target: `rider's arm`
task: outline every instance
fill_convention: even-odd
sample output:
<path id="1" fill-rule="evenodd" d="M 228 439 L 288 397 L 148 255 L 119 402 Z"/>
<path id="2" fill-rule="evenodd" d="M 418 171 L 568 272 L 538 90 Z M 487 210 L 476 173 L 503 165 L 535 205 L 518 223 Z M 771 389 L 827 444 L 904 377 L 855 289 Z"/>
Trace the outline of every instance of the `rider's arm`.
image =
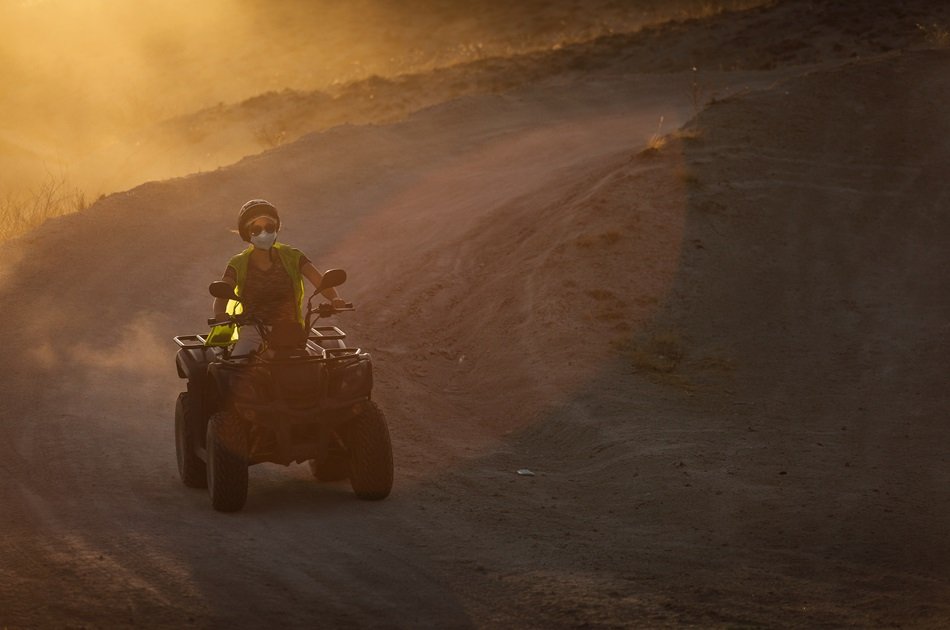
<path id="1" fill-rule="evenodd" d="M 220 319 L 227 315 L 227 307 L 229 300 L 224 298 L 215 298 L 213 302 L 213 314 L 216 319 Z M 232 286 L 232 288 L 236 286 L 236 273 L 233 267 L 228 266 L 222 278 L 222 281 L 226 282 Z"/>
<path id="2" fill-rule="evenodd" d="M 318 286 L 322 279 L 322 274 L 308 260 L 301 268 L 301 272 L 314 286 Z M 331 287 L 321 292 L 322 295 L 331 300 L 334 306 L 342 305 L 345 301 L 339 296 L 335 289 Z"/>

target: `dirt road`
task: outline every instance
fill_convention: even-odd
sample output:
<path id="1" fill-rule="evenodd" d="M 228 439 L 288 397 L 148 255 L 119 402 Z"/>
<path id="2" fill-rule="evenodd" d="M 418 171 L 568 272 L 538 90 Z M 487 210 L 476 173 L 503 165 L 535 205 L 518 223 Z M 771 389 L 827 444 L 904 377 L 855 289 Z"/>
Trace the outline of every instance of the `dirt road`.
<path id="1" fill-rule="evenodd" d="M 547 83 L 523 92 L 461 99 L 392 126 L 340 127 L 214 172 L 140 186 L 5 245 L 8 264 L 0 272 L 0 317 L 5 329 L 1 415 L 0 626 L 519 627 L 941 625 L 949 619 L 945 433 L 947 320 L 945 173 L 950 157 L 946 135 L 947 55 L 922 53 L 828 70 L 776 85 L 771 75 L 724 77 L 734 87 L 768 87 L 719 102 L 657 152 L 640 154 L 661 115 L 670 131 L 691 116 L 690 74 Z M 205 288 L 242 244 L 229 230 L 242 201 L 265 196 L 282 208 L 285 240 L 307 252 L 320 267 L 346 267 L 351 281 L 341 289 L 360 309 L 340 323 L 377 361 L 376 398 L 387 412 L 394 441 L 397 487 L 385 503 L 360 503 L 343 484 L 316 484 L 305 467 L 254 467 L 245 511 L 228 516 L 211 511 L 205 492 L 183 488 L 176 473 L 171 412 L 181 384 L 174 371 L 172 335 L 198 331 L 211 305 Z"/>
<path id="2" fill-rule="evenodd" d="M 449 349 L 428 338 L 450 314 L 433 309 L 418 291 L 445 270 L 431 266 L 427 275 L 405 261 L 431 256 L 441 268 L 451 259 L 444 247 L 503 204 L 522 197 L 557 199 L 558 178 L 642 143 L 662 113 L 673 123 L 687 109 L 681 85 L 667 87 L 665 96 L 651 88 L 639 102 L 599 98 L 597 90 L 633 98 L 639 85 L 591 86 L 591 93 L 568 97 L 494 97 L 455 103 L 391 128 L 343 128 L 217 172 L 144 187 L 112 197 L 86 213 L 58 220 L 8 247 L 16 264 L 2 270 L 2 320 L 15 334 L 6 342 L 1 433 L 9 452 L 3 457 L 0 622 L 5 625 L 410 625 L 467 626 L 487 622 L 477 611 L 496 608 L 492 600 L 465 594 L 473 581 L 494 580 L 501 568 L 489 558 L 478 562 L 473 543 L 520 547 L 524 541 L 463 523 L 473 509 L 492 520 L 516 507 L 509 489 L 516 479 L 510 466 L 484 471 L 474 458 L 484 456 L 485 421 L 470 417 L 458 397 L 423 391 L 430 383 L 419 373 L 443 368 Z M 381 504 L 357 503 L 345 485 L 317 485 L 304 466 L 253 468 L 248 508 L 234 517 L 211 512 L 205 492 L 185 490 L 176 478 L 171 413 L 179 382 L 173 369 L 171 335 L 199 330 L 210 305 L 205 289 L 240 243 L 229 230 L 242 198 L 269 197 L 284 210 L 286 240 L 308 252 L 322 267 L 346 266 L 352 279 L 345 291 L 361 308 L 346 324 L 369 349 L 379 348 L 377 397 L 389 414 L 396 449 L 397 483 L 393 497 Z M 538 111 L 542 99 L 552 111 Z"/>

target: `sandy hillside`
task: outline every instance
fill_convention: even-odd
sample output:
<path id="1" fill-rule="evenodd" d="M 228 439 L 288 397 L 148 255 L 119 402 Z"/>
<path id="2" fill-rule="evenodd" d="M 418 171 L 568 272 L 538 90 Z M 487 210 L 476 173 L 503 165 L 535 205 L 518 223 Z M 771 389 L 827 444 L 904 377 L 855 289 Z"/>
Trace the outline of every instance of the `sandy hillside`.
<path id="1" fill-rule="evenodd" d="M 707 78 L 721 96 L 695 117 L 694 74 L 608 70 L 553 75 L 500 94 L 472 94 L 387 125 L 343 126 L 308 136 L 216 171 L 140 186 L 4 244 L 7 264 L 0 269 L 0 319 L 9 331 L 0 390 L 0 440 L 8 446 L 0 492 L 0 626 L 19 627 L 580 627 L 943 627 L 950 623 L 946 412 L 950 309 L 946 254 L 950 113 L 950 54 L 923 48 L 762 70 L 728 69 Z M 241 201 L 260 195 L 282 208 L 285 240 L 308 252 L 320 268 L 345 267 L 351 280 L 341 289 L 359 308 L 337 321 L 376 361 L 376 399 L 388 414 L 396 461 L 396 490 L 384 503 L 360 503 L 344 484 L 315 484 L 306 466 L 252 468 L 248 507 L 233 516 L 212 512 L 205 492 L 182 487 L 175 466 L 172 405 L 183 384 L 174 371 L 172 335 L 199 331 L 211 305 L 205 288 L 241 244 L 229 230 Z M 661 115 L 668 137 L 645 150 Z"/>

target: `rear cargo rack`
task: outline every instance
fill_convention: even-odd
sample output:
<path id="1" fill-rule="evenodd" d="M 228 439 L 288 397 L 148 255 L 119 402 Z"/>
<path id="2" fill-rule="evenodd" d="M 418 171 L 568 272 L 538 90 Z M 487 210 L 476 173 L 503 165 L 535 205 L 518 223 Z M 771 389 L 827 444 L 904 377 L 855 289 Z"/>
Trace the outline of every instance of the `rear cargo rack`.
<path id="1" fill-rule="evenodd" d="M 189 349 L 205 348 L 206 335 L 198 335 L 183 335 L 174 337 L 174 341 L 182 348 Z"/>

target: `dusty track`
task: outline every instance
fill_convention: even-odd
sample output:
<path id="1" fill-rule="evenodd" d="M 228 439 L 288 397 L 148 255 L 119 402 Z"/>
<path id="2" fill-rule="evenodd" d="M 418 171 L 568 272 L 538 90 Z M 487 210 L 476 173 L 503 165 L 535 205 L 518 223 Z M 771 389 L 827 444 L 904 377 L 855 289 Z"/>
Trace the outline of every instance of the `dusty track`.
<path id="1" fill-rule="evenodd" d="M 637 155 L 660 115 L 674 128 L 690 113 L 688 75 L 543 85 L 522 93 L 460 100 L 389 127 L 338 128 L 215 172 L 136 188 L 6 246 L 13 264 L 0 271 L 0 318 L 6 329 L 0 439 L 7 447 L 0 487 L 0 625 L 179 626 L 389 626 L 860 625 L 940 625 L 948 619 L 946 460 L 944 362 L 950 314 L 945 268 L 947 132 L 947 55 L 921 54 L 831 70 L 717 104 L 696 121 L 699 139 L 673 140 L 655 156 Z M 254 467 L 247 509 L 237 515 L 214 514 L 203 491 L 187 490 L 176 478 L 171 419 L 177 390 L 171 336 L 198 329 L 210 305 L 204 288 L 240 244 L 227 230 L 244 198 L 269 197 L 284 210 L 286 240 L 308 252 L 321 267 L 344 266 L 351 274 L 345 292 L 361 309 L 341 323 L 377 357 L 377 399 L 388 413 L 395 445 L 396 491 L 383 503 L 359 503 L 344 485 L 316 485 L 305 467 Z M 942 139 L 923 152 L 910 150 L 924 124 Z M 513 474 L 524 466 L 539 473 L 531 479 Z"/>
<path id="2" fill-rule="evenodd" d="M 444 248 L 500 206 L 520 197 L 556 201 L 559 178 L 642 143 L 659 114 L 650 103 L 628 101 L 638 85 L 594 86 L 585 94 L 566 95 L 558 86 L 539 96 L 474 99 L 450 105 L 390 128 L 343 128 L 210 174 L 143 187 L 112 197 L 84 215 L 63 218 L 8 247 L 15 262 L 2 276 L 2 320 L 18 333 L 6 346 L 2 440 L 11 447 L 4 460 L 2 566 L 5 587 L 0 595 L 0 624 L 178 625 L 186 622 L 264 625 L 413 624 L 464 625 L 486 622 L 473 612 L 495 604 L 462 596 L 472 576 L 481 579 L 499 567 L 477 565 L 465 548 L 482 535 L 447 518 L 477 510 L 490 514 L 513 508 L 503 492 L 514 478 L 509 467 L 495 470 L 487 484 L 480 473 L 448 470 L 481 453 L 479 435 L 499 432 L 469 415 L 466 407 L 430 391 L 422 372 L 441 368 L 451 350 L 425 338 L 456 316 L 427 305 L 418 292 L 444 270 L 406 264 L 430 255 L 443 267 L 453 254 Z M 346 293 L 361 306 L 349 324 L 359 340 L 378 352 L 378 398 L 389 414 L 396 449 L 397 487 L 385 503 L 356 502 L 347 488 L 314 484 L 305 467 L 253 469 L 249 507 L 236 517 L 212 513 L 205 494 L 181 487 L 174 466 L 171 409 L 180 384 L 173 369 L 171 335 L 199 329 L 210 303 L 204 288 L 240 244 L 230 229 L 239 199 L 265 195 L 284 208 L 287 240 L 309 252 L 323 266 L 346 266 L 352 278 Z M 665 99 L 668 119 L 685 110 L 685 86 L 650 87 L 640 99 Z M 487 404 L 478 391 L 466 396 Z"/>

